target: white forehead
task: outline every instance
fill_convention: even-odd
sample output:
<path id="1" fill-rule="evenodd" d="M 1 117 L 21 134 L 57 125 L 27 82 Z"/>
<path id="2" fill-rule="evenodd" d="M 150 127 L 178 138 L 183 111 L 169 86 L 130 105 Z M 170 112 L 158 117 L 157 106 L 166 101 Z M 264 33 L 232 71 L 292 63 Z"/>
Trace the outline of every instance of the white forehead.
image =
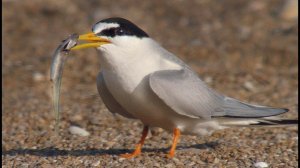
<path id="1" fill-rule="evenodd" d="M 96 35 L 98 33 L 105 29 L 114 28 L 116 28 L 120 26 L 118 23 L 97 23 L 99 24 L 95 24 L 92 30 Z"/>

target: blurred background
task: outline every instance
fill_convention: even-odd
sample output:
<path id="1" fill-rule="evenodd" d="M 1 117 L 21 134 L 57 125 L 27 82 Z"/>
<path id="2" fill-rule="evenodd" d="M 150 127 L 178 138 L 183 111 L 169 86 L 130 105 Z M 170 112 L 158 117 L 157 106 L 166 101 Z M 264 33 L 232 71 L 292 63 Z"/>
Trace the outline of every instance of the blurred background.
<path id="1" fill-rule="evenodd" d="M 111 115 L 104 106 L 96 90 L 96 78 L 101 65 L 95 49 L 88 49 L 72 53 L 65 66 L 61 94 L 61 105 L 62 115 L 60 137 L 55 136 L 53 131 L 54 123 L 54 115 L 52 111 L 49 74 L 52 54 L 61 41 L 73 33 L 83 34 L 90 31 L 93 24 L 100 20 L 110 17 L 123 17 L 138 25 L 163 46 L 189 64 L 207 84 L 226 95 L 252 103 L 271 106 L 289 108 L 290 112 L 282 116 L 288 118 L 298 118 L 298 1 L 294 0 L 238 0 L 193 0 L 187 1 L 181 0 L 167 1 L 155 0 L 147 1 L 127 0 L 121 1 L 99 0 L 66 0 L 62 1 L 50 0 L 2 0 L 2 57 L 3 61 L 2 66 L 2 167 L 18 166 L 41 167 L 54 166 L 77 166 L 81 167 L 102 166 L 110 167 L 129 165 L 152 167 L 166 165 L 170 167 L 191 166 L 201 164 L 219 166 L 248 167 L 256 161 L 263 160 L 276 166 L 298 166 L 297 128 L 264 129 L 245 128 L 216 133 L 208 137 L 198 137 L 186 136 L 182 138 L 180 146 L 201 144 L 218 141 L 218 147 L 207 150 L 207 146 L 190 147 L 178 152 L 177 161 L 163 159 L 165 149 L 170 145 L 171 135 L 159 129 L 154 129 L 145 147 L 150 149 L 138 159 L 133 161 L 119 160 L 117 155 L 133 148 L 138 139 L 142 124 L 138 121 L 134 121 Z M 71 134 L 69 129 L 73 124 L 90 132 L 89 138 Z M 237 150 L 237 144 L 244 148 Z"/>

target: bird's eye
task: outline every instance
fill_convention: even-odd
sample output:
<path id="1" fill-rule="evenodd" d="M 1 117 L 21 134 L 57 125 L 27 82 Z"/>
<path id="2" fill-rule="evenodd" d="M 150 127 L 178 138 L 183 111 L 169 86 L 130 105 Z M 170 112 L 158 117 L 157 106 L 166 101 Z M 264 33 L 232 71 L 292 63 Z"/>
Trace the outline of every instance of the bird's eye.
<path id="1" fill-rule="evenodd" d="M 126 32 L 124 30 L 120 28 L 116 28 L 115 30 L 115 34 L 118 35 L 122 35 Z"/>

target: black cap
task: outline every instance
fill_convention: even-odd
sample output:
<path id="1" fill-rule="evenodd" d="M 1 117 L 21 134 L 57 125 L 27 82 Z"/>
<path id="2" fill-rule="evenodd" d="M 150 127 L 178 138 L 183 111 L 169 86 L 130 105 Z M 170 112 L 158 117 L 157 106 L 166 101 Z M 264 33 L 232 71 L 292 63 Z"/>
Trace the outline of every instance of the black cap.
<path id="1" fill-rule="evenodd" d="M 149 37 L 147 33 L 146 33 L 141 29 L 133 23 L 123 18 L 117 17 L 113 17 L 115 18 L 108 18 L 100 21 L 95 24 L 92 29 L 94 31 L 95 26 L 102 23 L 115 23 L 119 25 L 119 27 L 113 27 L 102 30 L 95 35 L 102 36 L 114 37 L 117 36 L 135 36 L 141 38 L 145 37 Z"/>

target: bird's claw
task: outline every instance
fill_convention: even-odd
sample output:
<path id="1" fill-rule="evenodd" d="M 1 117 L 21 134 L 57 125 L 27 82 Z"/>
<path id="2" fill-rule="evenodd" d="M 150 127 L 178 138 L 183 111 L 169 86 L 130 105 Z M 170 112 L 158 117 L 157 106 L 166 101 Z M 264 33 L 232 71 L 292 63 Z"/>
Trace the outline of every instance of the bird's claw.
<path id="1" fill-rule="evenodd" d="M 175 153 L 173 152 L 169 152 L 171 153 L 167 154 L 167 158 L 171 158 L 170 159 L 174 157 Z"/>
<path id="2" fill-rule="evenodd" d="M 140 155 L 141 151 L 135 151 L 132 153 L 121 154 L 120 157 L 128 159 L 133 158 L 139 155 Z"/>
<path id="3" fill-rule="evenodd" d="M 137 144 L 135 151 L 131 153 L 121 154 L 120 156 L 123 158 L 127 158 L 127 159 L 135 157 L 141 154 L 141 144 Z"/>

